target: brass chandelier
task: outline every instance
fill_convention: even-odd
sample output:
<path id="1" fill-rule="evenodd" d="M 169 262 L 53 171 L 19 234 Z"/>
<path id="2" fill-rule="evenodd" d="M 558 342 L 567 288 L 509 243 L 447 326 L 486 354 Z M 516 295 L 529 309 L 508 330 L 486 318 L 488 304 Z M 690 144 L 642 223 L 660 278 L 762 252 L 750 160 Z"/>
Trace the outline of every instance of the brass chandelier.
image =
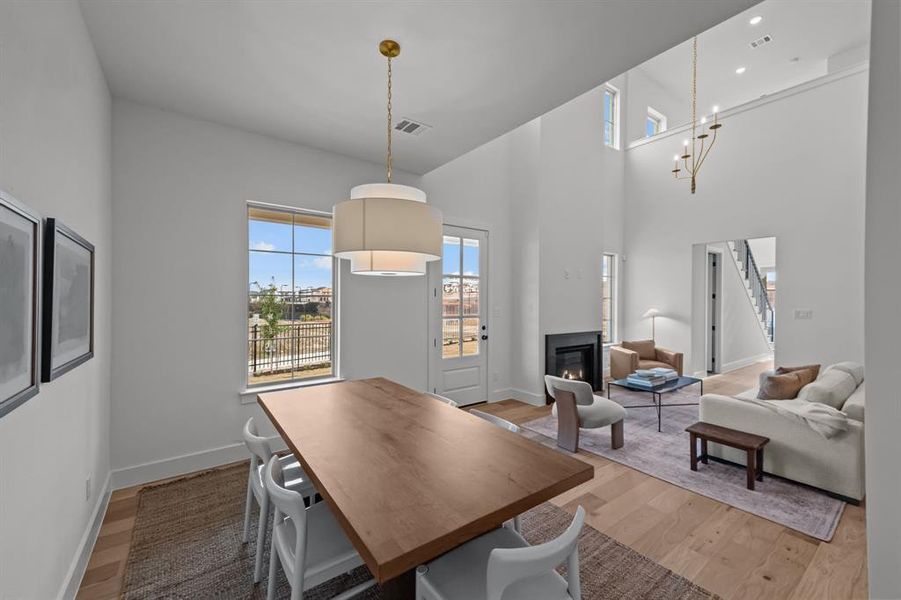
<path id="1" fill-rule="evenodd" d="M 690 190 L 693 195 L 696 191 L 696 180 L 701 168 L 714 144 L 717 136 L 717 130 L 723 126 L 718 121 L 718 107 L 713 107 L 713 123 L 706 128 L 712 132 L 712 136 L 703 129 L 707 122 L 706 117 L 702 117 L 699 124 L 696 117 L 697 93 L 697 37 L 694 37 L 692 51 L 691 130 L 691 140 L 684 139 L 682 153 L 674 155 L 674 167 L 672 171 L 674 178 L 678 180 L 690 180 Z M 700 124 L 701 134 L 695 134 Z M 680 159 L 684 165 L 680 168 Z"/>

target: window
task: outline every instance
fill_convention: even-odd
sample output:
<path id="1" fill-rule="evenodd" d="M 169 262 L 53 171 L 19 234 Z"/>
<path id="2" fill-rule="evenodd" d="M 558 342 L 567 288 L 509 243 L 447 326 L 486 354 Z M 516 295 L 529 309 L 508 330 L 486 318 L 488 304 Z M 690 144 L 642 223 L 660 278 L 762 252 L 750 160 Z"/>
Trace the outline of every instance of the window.
<path id="1" fill-rule="evenodd" d="M 602 343 L 612 343 L 616 341 L 615 319 L 616 311 L 616 255 L 605 253 L 602 258 L 602 272 L 601 276 L 602 290 L 601 308 L 602 316 Z"/>
<path id="2" fill-rule="evenodd" d="M 647 108 L 646 129 L 646 137 L 651 137 L 666 130 L 666 117 L 661 113 L 650 107 Z"/>
<path id="3" fill-rule="evenodd" d="M 604 134 L 604 144 L 609 147 L 618 148 L 618 122 L 619 118 L 618 95 L 618 91 L 611 86 L 607 85 L 604 89 L 603 108 Z"/>
<path id="4" fill-rule="evenodd" d="M 247 386 L 280 383 L 334 376 L 336 363 L 334 315 L 337 299 L 335 293 L 335 260 L 331 254 L 331 215 L 254 205 L 248 205 L 248 267 L 249 279 L 247 313 L 248 351 Z"/>
<path id="5" fill-rule="evenodd" d="M 447 235 L 443 237 L 442 282 L 442 358 L 446 359 L 464 356 L 474 356 L 479 354 L 480 301 L 480 251 L 479 240 Z"/>

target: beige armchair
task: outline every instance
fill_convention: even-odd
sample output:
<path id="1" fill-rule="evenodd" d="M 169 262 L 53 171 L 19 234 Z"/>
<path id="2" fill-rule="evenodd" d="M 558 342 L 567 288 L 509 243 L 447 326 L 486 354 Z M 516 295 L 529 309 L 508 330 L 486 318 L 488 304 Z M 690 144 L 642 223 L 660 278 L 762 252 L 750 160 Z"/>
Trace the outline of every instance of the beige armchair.
<path id="1" fill-rule="evenodd" d="M 656 346 L 654 340 L 643 340 L 632 342 L 622 342 L 620 346 L 614 346 L 610 348 L 610 374 L 613 379 L 622 379 L 639 369 L 649 369 L 657 367 L 671 368 L 677 371 L 679 375 L 683 376 L 683 353 L 669 350 Z"/>

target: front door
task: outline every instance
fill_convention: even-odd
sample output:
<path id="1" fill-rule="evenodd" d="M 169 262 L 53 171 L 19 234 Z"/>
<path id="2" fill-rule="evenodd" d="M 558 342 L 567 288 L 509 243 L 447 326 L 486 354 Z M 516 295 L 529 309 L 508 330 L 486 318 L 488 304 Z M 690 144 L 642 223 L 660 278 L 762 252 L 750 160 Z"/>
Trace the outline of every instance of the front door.
<path id="1" fill-rule="evenodd" d="M 430 341 L 429 384 L 431 391 L 452 399 L 462 406 L 487 400 L 487 350 L 488 346 L 487 301 L 487 273 L 488 231 L 450 226 L 444 226 L 443 259 L 429 264 L 429 299 Z"/>

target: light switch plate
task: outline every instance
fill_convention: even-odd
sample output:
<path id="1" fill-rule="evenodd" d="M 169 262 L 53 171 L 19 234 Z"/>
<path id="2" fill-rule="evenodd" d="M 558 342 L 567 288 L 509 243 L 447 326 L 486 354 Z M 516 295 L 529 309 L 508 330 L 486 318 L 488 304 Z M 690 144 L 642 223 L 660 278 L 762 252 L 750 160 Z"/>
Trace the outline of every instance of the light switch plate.
<path id="1" fill-rule="evenodd" d="M 794 318 L 797 320 L 809 320 L 813 318 L 813 309 L 795 309 L 794 314 Z"/>

